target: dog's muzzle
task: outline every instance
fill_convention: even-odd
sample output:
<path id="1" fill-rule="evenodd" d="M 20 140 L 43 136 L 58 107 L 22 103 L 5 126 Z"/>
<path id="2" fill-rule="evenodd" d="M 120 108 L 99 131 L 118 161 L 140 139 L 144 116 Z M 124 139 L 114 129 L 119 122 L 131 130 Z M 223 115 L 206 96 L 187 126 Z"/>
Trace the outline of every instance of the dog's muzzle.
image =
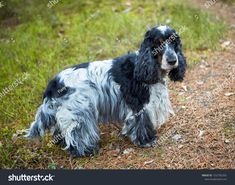
<path id="1" fill-rule="evenodd" d="M 169 47 L 166 47 L 164 54 L 163 52 L 162 63 L 161 68 L 164 70 L 169 71 L 178 66 L 178 59 L 177 55 L 174 50 Z"/>

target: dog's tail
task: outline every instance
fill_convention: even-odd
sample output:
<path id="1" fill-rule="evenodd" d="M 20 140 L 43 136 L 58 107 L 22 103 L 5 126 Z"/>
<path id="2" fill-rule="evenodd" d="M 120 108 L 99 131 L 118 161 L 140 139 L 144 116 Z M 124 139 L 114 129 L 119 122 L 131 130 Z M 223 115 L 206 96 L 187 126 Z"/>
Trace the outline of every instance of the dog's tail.
<path id="1" fill-rule="evenodd" d="M 34 121 L 26 132 L 26 133 L 25 137 L 29 138 L 29 139 L 37 137 L 42 137 L 44 134 L 46 130 L 52 130 L 52 129 L 55 125 L 56 121 L 55 120 L 55 116 L 57 108 L 55 105 L 56 104 L 53 100 L 46 97 L 45 97 L 42 105 L 38 108 L 36 116 Z"/>

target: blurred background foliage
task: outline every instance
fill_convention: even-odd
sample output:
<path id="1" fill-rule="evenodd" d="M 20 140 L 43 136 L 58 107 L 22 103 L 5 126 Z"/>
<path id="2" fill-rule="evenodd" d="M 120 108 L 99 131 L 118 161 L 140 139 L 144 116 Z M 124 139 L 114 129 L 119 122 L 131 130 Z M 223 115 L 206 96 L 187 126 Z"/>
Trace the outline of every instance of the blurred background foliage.
<path id="1" fill-rule="evenodd" d="M 24 72 L 28 72 L 31 75 L 21 88 L 17 88 L 8 94 L 1 100 L 0 109 L 0 121 L 2 125 L 17 120 L 21 122 L 21 125 L 27 124 L 33 119 L 33 115 L 40 102 L 43 91 L 48 81 L 55 74 L 64 68 L 78 63 L 115 57 L 131 51 L 137 50 L 145 32 L 150 27 L 161 24 L 166 24 L 171 26 L 178 30 L 185 28 L 181 35 L 184 49 L 188 51 L 197 51 L 214 49 L 218 49 L 218 42 L 225 32 L 226 28 L 225 23 L 209 13 L 193 7 L 186 1 L 163 0 L 157 1 L 104 1 L 100 0 L 92 1 L 83 0 L 75 1 L 69 0 L 65 1 L 29 0 L 22 1 L 14 0 L 10 0 L 2 3 L 5 5 L 1 8 L 0 51 L 0 67 L 1 71 L 0 76 L 0 90 L 13 82 L 20 75 Z M 12 116 L 6 116 L 9 112 Z"/>

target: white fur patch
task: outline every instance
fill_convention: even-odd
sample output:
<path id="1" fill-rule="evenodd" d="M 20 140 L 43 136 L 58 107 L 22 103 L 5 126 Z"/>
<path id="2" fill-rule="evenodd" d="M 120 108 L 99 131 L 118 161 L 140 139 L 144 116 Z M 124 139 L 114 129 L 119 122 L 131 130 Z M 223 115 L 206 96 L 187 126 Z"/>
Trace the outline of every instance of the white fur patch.
<path id="1" fill-rule="evenodd" d="M 162 25 L 156 28 L 159 29 L 162 33 L 163 35 L 165 33 L 168 28 L 169 30 L 169 27 L 164 25 Z"/>
<path id="2" fill-rule="evenodd" d="M 176 62 L 174 65 L 170 65 L 168 64 L 166 54 L 168 50 L 170 50 L 169 46 L 168 45 L 167 43 L 166 45 L 166 49 L 162 57 L 161 68 L 164 70 L 168 71 L 172 70 L 172 69 L 177 67 L 178 65 L 178 57 L 176 53 L 174 52 L 176 54 L 174 54 L 176 58 L 177 61 Z"/>
<path id="3" fill-rule="evenodd" d="M 150 119 L 153 124 L 154 128 L 159 128 L 162 124 L 166 122 L 170 115 L 171 114 L 175 115 L 170 102 L 169 97 L 167 86 L 161 83 L 157 83 L 157 84 L 152 85 L 150 91 L 150 101 L 145 107 L 145 108 L 148 113 L 150 117 Z"/>

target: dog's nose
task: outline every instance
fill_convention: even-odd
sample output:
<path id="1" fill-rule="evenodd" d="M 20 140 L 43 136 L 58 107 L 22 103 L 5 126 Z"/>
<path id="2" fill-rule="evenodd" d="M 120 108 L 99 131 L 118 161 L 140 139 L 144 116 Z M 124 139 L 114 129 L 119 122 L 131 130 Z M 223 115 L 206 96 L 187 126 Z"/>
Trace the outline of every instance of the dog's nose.
<path id="1" fill-rule="evenodd" d="M 176 65 L 174 64 L 178 61 L 175 59 L 168 59 L 167 61 L 169 65 Z"/>

